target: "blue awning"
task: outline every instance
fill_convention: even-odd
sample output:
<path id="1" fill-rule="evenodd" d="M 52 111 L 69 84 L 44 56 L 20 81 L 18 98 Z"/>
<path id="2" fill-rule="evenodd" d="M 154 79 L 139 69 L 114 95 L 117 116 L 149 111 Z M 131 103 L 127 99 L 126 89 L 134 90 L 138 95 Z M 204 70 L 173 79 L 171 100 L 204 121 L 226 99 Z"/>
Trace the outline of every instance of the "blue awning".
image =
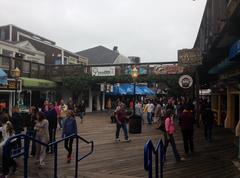
<path id="1" fill-rule="evenodd" d="M 227 58 L 220 63 L 215 66 L 208 71 L 209 74 L 217 74 L 221 72 L 222 72 L 230 67 L 236 63 L 233 62 L 229 60 L 231 59 Z"/>
<path id="2" fill-rule="evenodd" d="M 113 92 L 107 93 L 109 95 L 133 95 L 134 93 L 134 85 L 132 84 L 122 84 L 118 85 L 114 85 L 113 88 Z M 146 86 L 140 85 L 136 85 L 135 92 L 136 95 L 155 95 L 155 92 L 150 89 Z"/>
<path id="3" fill-rule="evenodd" d="M 7 85 L 7 75 L 4 71 L 4 70 L 0 68 L 0 84 L 3 85 Z"/>
<path id="4" fill-rule="evenodd" d="M 240 40 L 236 41 L 230 48 L 229 55 L 229 59 L 232 60 L 233 59 L 240 54 Z"/>

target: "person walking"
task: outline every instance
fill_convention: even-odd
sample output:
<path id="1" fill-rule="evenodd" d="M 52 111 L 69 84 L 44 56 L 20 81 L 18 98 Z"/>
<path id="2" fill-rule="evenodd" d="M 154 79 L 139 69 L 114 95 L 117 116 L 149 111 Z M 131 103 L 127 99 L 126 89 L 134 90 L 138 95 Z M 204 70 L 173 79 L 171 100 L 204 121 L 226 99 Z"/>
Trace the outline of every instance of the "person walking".
<path id="1" fill-rule="evenodd" d="M 53 104 L 54 103 L 49 103 L 49 109 L 47 113 L 46 114 L 49 125 L 49 143 L 51 143 L 55 141 L 56 134 L 57 124 L 58 119 L 57 118 L 57 113 Z M 54 150 L 53 146 L 51 146 L 51 147 L 47 149 L 47 152 L 51 154 L 52 154 Z"/>
<path id="2" fill-rule="evenodd" d="M 193 132 L 194 134 L 194 118 L 193 113 L 191 109 L 191 105 L 187 104 L 184 109 L 180 116 L 179 121 L 179 125 L 180 123 L 183 139 L 184 145 L 185 157 L 188 157 L 189 155 L 189 147 L 192 154 L 194 153 Z"/>
<path id="3" fill-rule="evenodd" d="M 204 126 L 204 133 L 206 141 L 211 142 L 212 140 L 212 131 L 214 124 L 214 114 L 209 105 L 207 105 L 204 110 L 202 114 L 202 119 Z"/>
<path id="4" fill-rule="evenodd" d="M 36 124 L 34 128 L 36 132 L 36 136 L 35 138 L 40 141 L 46 144 L 48 144 L 49 140 L 49 124 L 47 119 L 44 113 L 43 112 L 39 112 L 37 115 L 37 120 Z M 39 168 L 43 168 L 45 165 L 46 152 L 46 148 L 45 146 L 38 143 L 36 143 L 36 158 L 37 162 L 35 163 L 39 164 Z"/>
<path id="5" fill-rule="evenodd" d="M 63 124 L 66 117 L 67 109 L 68 111 L 68 106 L 65 104 L 63 99 L 61 99 L 60 104 L 60 114 L 59 123 L 60 129 L 62 129 Z"/>
<path id="6" fill-rule="evenodd" d="M 169 108 L 166 112 L 165 119 L 165 130 L 166 130 L 164 134 L 165 145 L 164 152 L 165 150 L 165 154 L 166 156 L 167 148 L 169 143 L 171 144 L 172 148 L 176 161 L 180 161 L 180 156 L 177 150 L 175 142 L 174 135 L 173 135 L 175 131 L 175 125 L 174 123 L 172 111 Z"/>
<path id="7" fill-rule="evenodd" d="M 149 100 L 144 109 L 145 112 L 147 112 L 147 120 L 149 125 L 152 124 L 153 120 L 152 118 L 153 116 L 154 106 L 153 102 Z"/>
<path id="8" fill-rule="evenodd" d="M 77 125 L 74 115 L 73 111 L 69 110 L 67 112 L 67 117 L 64 123 L 63 128 L 62 134 L 62 138 L 67 137 L 74 134 L 77 134 Z M 69 138 L 64 141 L 64 146 L 68 153 L 67 156 L 67 163 L 70 163 L 71 161 L 72 150 L 73 140 L 75 138 Z"/>
<path id="9" fill-rule="evenodd" d="M 56 111 L 57 115 L 57 121 L 59 124 L 61 110 L 60 108 L 60 104 L 59 106 L 57 101 L 54 102 L 54 107 Z M 60 124 L 59 127 L 60 129 Z"/>
<path id="10" fill-rule="evenodd" d="M 10 121 L 12 124 L 16 135 L 18 134 L 22 134 L 20 133 L 24 130 L 23 126 L 23 122 L 24 122 L 22 117 L 21 116 L 19 112 L 19 108 L 20 107 L 16 106 L 12 108 L 12 116 L 10 120 Z M 20 148 L 21 148 L 21 140 L 19 139 L 15 142 L 17 143 L 17 147 Z"/>
<path id="11" fill-rule="evenodd" d="M 126 118 L 127 114 L 125 108 L 125 104 L 121 102 L 119 102 L 119 106 L 117 107 L 115 112 L 116 114 L 116 142 L 119 142 L 120 141 L 119 134 L 121 128 L 123 129 L 125 137 L 125 141 L 128 142 L 132 141 L 129 139 L 127 127 Z"/>
<path id="12" fill-rule="evenodd" d="M 34 129 L 35 125 L 37 121 L 37 117 L 38 109 L 36 107 L 32 106 L 29 109 L 29 113 L 27 117 L 26 118 L 26 124 L 27 130 L 26 134 L 31 137 L 34 138 L 35 138 L 36 133 Z M 36 150 L 36 144 L 33 140 L 32 143 L 31 151 L 30 155 L 35 156 Z"/>
<path id="13" fill-rule="evenodd" d="M 80 120 L 81 118 L 81 123 L 83 123 L 83 119 L 85 114 L 86 108 L 84 100 L 82 100 L 80 104 L 78 105 L 78 109 Z"/>
<path id="14" fill-rule="evenodd" d="M 14 173 L 16 171 L 17 165 L 14 159 L 12 158 L 11 157 L 11 150 L 15 148 L 15 143 L 14 139 L 12 143 L 10 143 L 10 147 L 6 147 L 4 146 L 7 140 L 11 137 L 15 135 L 12 123 L 9 120 L 9 116 L 6 114 L 5 113 L 2 117 L 2 127 L 0 127 L 0 131 L 2 132 L 2 136 L 3 138 L 1 142 L 0 141 L 0 146 L 2 153 L 2 174 L 1 178 L 6 178 L 9 174 L 10 168 L 12 168 L 12 172 Z"/>

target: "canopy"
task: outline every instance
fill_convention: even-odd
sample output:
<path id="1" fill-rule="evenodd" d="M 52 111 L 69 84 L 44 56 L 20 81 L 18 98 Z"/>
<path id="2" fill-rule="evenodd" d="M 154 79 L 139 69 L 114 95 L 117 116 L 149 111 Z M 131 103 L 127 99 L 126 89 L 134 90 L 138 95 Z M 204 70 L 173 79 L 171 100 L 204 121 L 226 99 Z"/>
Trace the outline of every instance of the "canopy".
<path id="1" fill-rule="evenodd" d="M 134 95 L 134 84 L 122 84 L 118 85 L 114 85 L 113 88 L 113 92 L 107 93 L 110 95 Z M 155 95 L 155 92 L 150 89 L 146 86 L 140 85 L 136 85 L 135 92 L 136 95 Z"/>
<path id="2" fill-rule="evenodd" d="M 7 75 L 4 71 L 4 70 L 0 68 L 0 84 L 2 85 L 6 85 L 7 83 Z"/>
<path id="3" fill-rule="evenodd" d="M 56 82 L 51 81 L 49 80 L 41 79 L 31 78 L 21 77 L 21 78 L 23 82 L 23 86 L 27 88 L 34 88 L 47 89 L 56 88 L 57 86 Z"/>

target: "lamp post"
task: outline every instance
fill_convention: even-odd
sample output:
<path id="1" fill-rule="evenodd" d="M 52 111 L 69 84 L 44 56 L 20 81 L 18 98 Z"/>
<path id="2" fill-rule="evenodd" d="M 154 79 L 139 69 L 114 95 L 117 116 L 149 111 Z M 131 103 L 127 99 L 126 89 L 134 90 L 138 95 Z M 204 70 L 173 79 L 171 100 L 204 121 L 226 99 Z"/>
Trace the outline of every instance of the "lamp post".
<path id="1" fill-rule="evenodd" d="M 19 68 L 17 67 L 11 71 L 11 74 L 13 78 L 15 78 L 16 83 L 15 96 L 15 105 L 18 105 L 17 100 L 18 102 L 17 97 L 18 83 L 18 79 L 19 79 L 21 72 Z"/>
<path id="2" fill-rule="evenodd" d="M 137 70 L 136 66 L 134 66 L 131 73 L 132 79 L 133 79 L 134 87 L 133 96 L 134 94 L 133 103 L 133 114 L 135 117 L 135 105 L 136 93 L 135 95 L 136 91 L 136 80 L 138 76 L 138 68 Z"/>

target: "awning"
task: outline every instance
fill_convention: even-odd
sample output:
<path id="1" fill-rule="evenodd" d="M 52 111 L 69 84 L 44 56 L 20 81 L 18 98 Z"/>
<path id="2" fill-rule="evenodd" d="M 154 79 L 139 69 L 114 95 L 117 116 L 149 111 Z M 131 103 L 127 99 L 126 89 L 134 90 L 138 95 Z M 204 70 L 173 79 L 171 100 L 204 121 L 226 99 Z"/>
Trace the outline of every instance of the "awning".
<path id="1" fill-rule="evenodd" d="M 4 70 L 0 68 L 0 84 L 3 85 L 7 85 L 8 84 L 7 79 L 7 75 Z"/>
<path id="2" fill-rule="evenodd" d="M 106 94 L 113 95 L 133 95 L 134 93 L 134 85 L 132 84 L 121 84 L 119 85 L 114 85 L 113 88 L 113 92 L 108 93 Z M 155 95 L 155 92 L 150 89 L 146 86 L 142 85 L 136 85 L 135 92 L 136 95 Z"/>
<path id="3" fill-rule="evenodd" d="M 240 55 L 240 40 L 236 41 L 230 48 L 229 55 L 229 59 L 231 60 L 235 58 L 236 56 Z"/>
<path id="4" fill-rule="evenodd" d="M 47 89 L 56 88 L 57 85 L 56 82 L 54 82 L 49 80 L 41 79 L 31 78 L 21 77 L 22 81 L 23 88 L 24 87 L 28 88 L 32 88 Z"/>
<path id="5" fill-rule="evenodd" d="M 230 67 L 236 63 L 233 62 L 229 60 L 231 59 L 227 58 L 226 59 L 212 68 L 207 72 L 210 74 L 217 74 L 222 72 Z"/>

